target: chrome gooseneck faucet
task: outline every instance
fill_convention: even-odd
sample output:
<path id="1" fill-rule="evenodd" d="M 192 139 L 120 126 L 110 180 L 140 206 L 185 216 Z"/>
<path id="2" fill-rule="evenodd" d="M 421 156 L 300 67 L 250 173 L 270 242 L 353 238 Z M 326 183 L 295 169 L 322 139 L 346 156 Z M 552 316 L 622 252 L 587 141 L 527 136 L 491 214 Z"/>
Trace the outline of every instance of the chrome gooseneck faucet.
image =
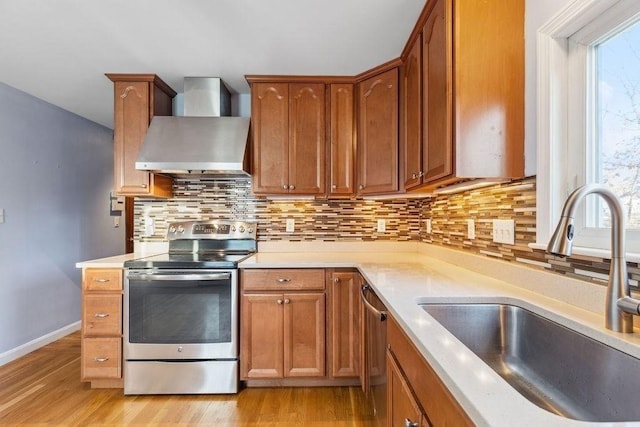
<path id="1" fill-rule="evenodd" d="M 590 194 L 596 194 L 602 197 L 607 203 L 611 212 L 612 225 L 611 230 L 611 262 L 606 296 L 605 319 L 605 327 L 616 332 L 633 333 L 633 315 L 640 315 L 640 300 L 631 297 L 629 288 L 625 255 L 625 234 L 624 217 L 620 201 L 616 195 L 607 187 L 599 184 L 588 184 L 578 188 L 571 193 L 565 202 L 560 220 L 547 246 L 547 252 L 561 256 L 570 256 L 572 252 L 572 246 L 574 234 L 574 213 L 579 202 L 586 196 Z"/>

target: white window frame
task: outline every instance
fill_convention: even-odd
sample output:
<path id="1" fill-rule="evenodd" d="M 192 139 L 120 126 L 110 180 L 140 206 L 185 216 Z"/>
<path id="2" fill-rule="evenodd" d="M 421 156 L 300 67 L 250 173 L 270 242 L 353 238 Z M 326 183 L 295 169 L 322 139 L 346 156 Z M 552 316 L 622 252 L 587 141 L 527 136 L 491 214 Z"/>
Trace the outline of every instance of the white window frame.
<path id="1" fill-rule="evenodd" d="M 537 39 L 537 89 L 537 218 L 536 249 L 545 247 L 559 219 L 564 201 L 572 190 L 585 183 L 585 166 L 587 161 L 584 141 L 590 136 L 585 130 L 590 94 L 585 90 L 589 77 L 587 72 L 588 44 L 601 39 L 603 32 L 607 33 L 631 16 L 640 11 L 640 2 L 636 0 L 577 0 L 569 4 L 538 30 Z M 589 196 L 580 208 L 580 212 L 576 219 L 577 231 L 573 253 L 610 258 L 610 233 L 608 229 L 585 228 L 587 207 L 595 204 L 589 200 L 596 196 Z M 629 260 L 640 261 L 640 231 L 627 231 L 627 249 Z M 585 44 L 574 43 L 577 37 Z"/>

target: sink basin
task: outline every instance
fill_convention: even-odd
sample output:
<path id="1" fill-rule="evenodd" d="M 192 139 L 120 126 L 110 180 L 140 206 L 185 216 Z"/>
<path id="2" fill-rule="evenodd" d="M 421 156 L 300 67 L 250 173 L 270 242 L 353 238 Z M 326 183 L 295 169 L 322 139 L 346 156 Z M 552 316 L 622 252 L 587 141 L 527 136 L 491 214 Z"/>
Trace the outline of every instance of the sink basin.
<path id="1" fill-rule="evenodd" d="M 640 360 L 518 306 L 502 304 L 464 304 L 420 304 L 422 308 L 472 351 L 522 395 L 543 409 L 568 418 L 586 421 L 608 422 L 640 420 L 640 405 L 636 402 L 640 385 Z"/>

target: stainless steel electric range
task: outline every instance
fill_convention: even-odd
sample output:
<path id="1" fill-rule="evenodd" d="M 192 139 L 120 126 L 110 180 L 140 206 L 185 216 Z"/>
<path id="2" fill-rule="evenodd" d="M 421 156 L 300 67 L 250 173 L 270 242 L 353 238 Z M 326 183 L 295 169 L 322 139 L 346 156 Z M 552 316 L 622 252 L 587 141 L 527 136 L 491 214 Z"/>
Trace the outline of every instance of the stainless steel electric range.
<path id="1" fill-rule="evenodd" d="M 235 221 L 192 221 L 171 224 L 168 231 L 169 253 L 126 262 L 124 301 L 124 394 L 177 394 L 236 393 L 238 389 L 238 358 L 239 354 L 238 335 L 238 263 L 256 252 L 256 227 L 255 223 Z"/>

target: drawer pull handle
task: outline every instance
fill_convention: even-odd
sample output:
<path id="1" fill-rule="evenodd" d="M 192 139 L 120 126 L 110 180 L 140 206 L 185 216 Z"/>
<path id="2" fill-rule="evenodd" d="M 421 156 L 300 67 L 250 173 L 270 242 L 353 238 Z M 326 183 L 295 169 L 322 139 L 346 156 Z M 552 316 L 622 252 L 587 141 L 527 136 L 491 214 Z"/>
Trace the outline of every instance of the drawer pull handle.
<path id="1" fill-rule="evenodd" d="M 94 316 L 96 318 L 106 318 L 110 316 L 108 313 L 95 313 Z"/>
<path id="2" fill-rule="evenodd" d="M 110 279 L 100 278 L 96 279 L 94 279 L 94 282 L 101 283 L 106 283 L 110 281 Z"/>
<path id="3" fill-rule="evenodd" d="M 291 279 L 287 278 L 279 278 L 275 280 L 279 283 L 286 283 L 291 282 Z"/>
<path id="4" fill-rule="evenodd" d="M 147 184 L 141 184 L 140 187 L 143 188 L 147 188 Z"/>
<path id="5" fill-rule="evenodd" d="M 109 360 L 109 358 L 107 357 L 94 357 L 93 360 L 98 363 L 103 363 Z"/>

